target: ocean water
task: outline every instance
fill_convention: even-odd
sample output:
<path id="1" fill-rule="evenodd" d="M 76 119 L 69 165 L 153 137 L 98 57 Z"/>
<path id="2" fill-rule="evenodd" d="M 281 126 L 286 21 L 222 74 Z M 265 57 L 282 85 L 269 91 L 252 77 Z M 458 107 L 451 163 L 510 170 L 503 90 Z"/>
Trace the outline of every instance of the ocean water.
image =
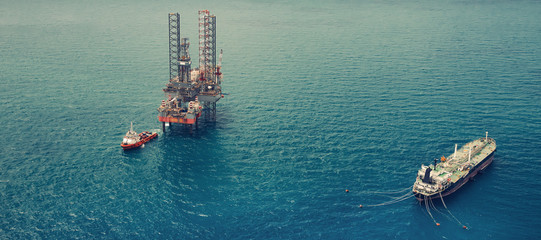
<path id="1" fill-rule="evenodd" d="M 6 1 L 0 2 L 0 122 L 3 133 L 0 162 L 0 239 L 536 239 L 541 237 L 541 23 L 540 1 L 361 1 L 167 1 Z M 160 129 L 156 109 L 164 97 L 161 90 L 168 79 L 168 12 L 182 13 L 182 36 L 191 38 L 191 54 L 197 64 L 197 10 L 208 9 L 217 16 L 217 47 L 223 50 L 224 91 L 229 95 L 218 102 L 217 122 L 204 122 L 193 132 L 175 124 L 143 148 L 125 153 L 119 145 L 132 120 L 136 131 Z M 440 227 L 435 225 L 425 208 L 412 199 L 387 206 L 358 208 L 359 204 L 368 205 L 380 203 L 390 199 L 370 192 L 403 190 L 413 184 L 419 166 L 452 152 L 455 146 L 485 135 L 486 130 L 499 143 L 492 166 L 445 201 L 448 208 L 467 230 L 447 215 L 431 210 Z M 445 208 L 438 202 L 435 206 L 445 214 Z"/>

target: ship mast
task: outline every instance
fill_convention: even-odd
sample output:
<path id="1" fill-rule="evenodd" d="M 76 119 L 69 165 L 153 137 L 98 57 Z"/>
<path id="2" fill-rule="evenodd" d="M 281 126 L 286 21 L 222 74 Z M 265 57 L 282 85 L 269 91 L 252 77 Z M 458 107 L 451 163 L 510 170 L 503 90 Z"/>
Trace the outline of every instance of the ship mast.
<path id="1" fill-rule="evenodd" d="M 455 144 L 455 149 L 453 157 L 453 159 L 456 159 L 457 148 L 457 144 Z"/>

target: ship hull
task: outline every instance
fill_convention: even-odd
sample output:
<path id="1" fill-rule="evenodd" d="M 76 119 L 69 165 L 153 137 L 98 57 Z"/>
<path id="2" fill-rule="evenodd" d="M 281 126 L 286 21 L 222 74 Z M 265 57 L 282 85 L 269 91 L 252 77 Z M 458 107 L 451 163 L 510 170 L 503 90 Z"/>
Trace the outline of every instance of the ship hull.
<path id="1" fill-rule="evenodd" d="M 128 150 L 140 147 L 141 146 L 145 143 L 149 141 L 158 136 L 157 132 L 150 135 L 150 136 L 143 138 L 139 141 L 133 144 L 121 144 L 121 146 L 123 149 L 124 150 Z"/>
<path id="2" fill-rule="evenodd" d="M 418 201 L 430 200 L 432 199 L 444 197 L 449 195 L 455 192 L 468 182 L 471 179 L 478 174 L 479 171 L 483 170 L 491 164 L 493 160 L 494 154 L 494 152 L 490 154 L 471 170 L 469 174 L 462 178 L 452 185 L 448 187 L 445 191 L 441 192 L 441 197 L 439 193 L 437 194 L 429 195 L 425 195 L 418 193 L 413 192 L 415 196 Z"/>

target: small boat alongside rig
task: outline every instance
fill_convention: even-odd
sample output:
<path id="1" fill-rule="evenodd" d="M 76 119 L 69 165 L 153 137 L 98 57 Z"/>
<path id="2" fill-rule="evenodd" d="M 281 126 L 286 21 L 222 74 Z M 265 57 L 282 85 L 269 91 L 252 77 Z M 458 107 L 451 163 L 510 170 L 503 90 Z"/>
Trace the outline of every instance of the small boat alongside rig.
<path id="1" fill-rule="evenodd" d="M 456 144 L 454 153 L 450 158 L 441 157 L 441 160 L 438 164 L 437 159 L 429 166 L 422 165 L 420 170 L 418 170 L 417 177 L 412 189 L 415 197 L 420 201 L 444 197 L 453 193 L 475 176 L 478 172 L 484 169 L 493 161 L 494 153 L 496 150 L 496 143 L 494 139 L 488 137 L 488 131 L 486 137 L 477 139 L 466 144 L 458 150 Z"/>
<path id="2" fill-rule="evenodd" d="M 130 129 L 126 134 L 122 141 L 121 146 L 124 150 L 127 150 L 139 147 L 143 145 L 145 143 L 149 141 L 158 136 L 159 135 L 155 132 L 150 133 L 152 132 L 145 131 L 138 134 L 133 130 L 133 124 L 131 123 Z"/>

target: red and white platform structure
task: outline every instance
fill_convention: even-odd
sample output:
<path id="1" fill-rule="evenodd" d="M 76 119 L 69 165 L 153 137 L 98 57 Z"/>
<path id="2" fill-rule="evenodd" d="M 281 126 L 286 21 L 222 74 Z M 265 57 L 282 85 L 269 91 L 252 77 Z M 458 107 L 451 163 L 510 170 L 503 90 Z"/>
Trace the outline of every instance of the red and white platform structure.
<path id="1" fill-rule="evenodd" d="M 169 13 L 169 66 L 170 72 L 169 81 L 163 90 L 165 98 L 158 109 L 158 120 L 162 123 L 163 131 L 165 131 L 165 127 L 171 123 L 176 123 L 190 125 L 197 125 L 198 119 L 203 113 L 203 109 L 207 119 L 215 121 L 216 117 L 216 102 L 223 97 L 221 90 L 222 75 L 220 71 L 222 54 L 220 52 L 220 63 L 216 66 L 216 17 L 210 14 L 208 10 L 201 10 L 199 13 L 199 68 L 191 69 L 191 59 L 189 53 L 189 42 L 187 38 L 180 38 L 180 13 Z"/>

